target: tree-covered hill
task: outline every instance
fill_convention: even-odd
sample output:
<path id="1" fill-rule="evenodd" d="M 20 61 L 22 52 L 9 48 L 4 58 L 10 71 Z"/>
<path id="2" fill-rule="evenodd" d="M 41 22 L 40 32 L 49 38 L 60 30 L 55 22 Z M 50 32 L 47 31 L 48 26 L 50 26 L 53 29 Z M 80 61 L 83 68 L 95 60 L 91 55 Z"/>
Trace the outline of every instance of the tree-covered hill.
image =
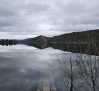
<path id="1" fill-rule="evenodd" d="M 90 42 L 94 42 L 92 41 L 99 43 L 99 29 L 95 29 L 97 30 L 91 30 L 80 32 L 76 32 L 68 33 L 57 36 L 55 36 L 51 38 L 44 36 L 38 36 L 29 40 L 28 43 L 67 43 L 65 42 L 69 43 L 73 43 L 73 42 L 77 43 L 82 42 L 83 43 Z"/>
<path id="2" fill-rule="evenodd" d="M 27 42 L 29 43 L 47 43 L 48 42 L 50 38 L 43 36 L 38 36 L 34 38 L 32 38 L 32 39 Z"/>
<path id="3" fill-rule="evenodd" d="M 80 32 L 75 32 L 71 33 L 63 34 L 59 36 L 55 36 L 51 38 L 50 42 L 86 42 L 90 41 L 90 42 L 94 41 L 95 42 L 99 42 L 99 29 L 95 29 L 97 30 L 91 30 Z"/>

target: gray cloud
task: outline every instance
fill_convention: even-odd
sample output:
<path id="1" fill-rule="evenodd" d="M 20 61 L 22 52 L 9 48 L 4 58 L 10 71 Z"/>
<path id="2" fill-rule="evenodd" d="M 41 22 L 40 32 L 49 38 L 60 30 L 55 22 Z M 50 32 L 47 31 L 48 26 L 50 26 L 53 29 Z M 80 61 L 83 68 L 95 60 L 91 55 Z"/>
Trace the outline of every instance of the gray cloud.
<path id="1" fill-rule="evenodd" d="M 76 0 L 54 0 L 56 1 L 50 0 L 27 0 L 16 0 L 0 0 L 0 32 L 31 32 L 35 34 L 33 35 L 41 35 L 52 36 L 58 34 L 58 35 L 64 33 L 75 31 L 86 31 L 88 26 L 89 29 L 95 29 L 99 28 L 99 10 L 98 12 L 99 4 L 98 6 L 99 1 L 97 0 Z M 48 32 L 50 33 L 47 33 Z"/>
<path id="2" fill-rule="evenodd" d="M 28 3 L 30 4 L 26 5 L 26 8 L 25 6 L 27 14 L 35 14 L 40 13 L 45 11 L 50 7 L 48 5 L 40 3 Z"/>

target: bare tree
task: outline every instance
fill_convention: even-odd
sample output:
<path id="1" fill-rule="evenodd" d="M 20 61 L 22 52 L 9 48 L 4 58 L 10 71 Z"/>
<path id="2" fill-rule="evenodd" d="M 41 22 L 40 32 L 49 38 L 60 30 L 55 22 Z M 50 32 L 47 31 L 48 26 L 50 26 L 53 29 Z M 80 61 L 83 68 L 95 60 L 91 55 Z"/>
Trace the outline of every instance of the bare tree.
<path id="1" fill-rule="evenodd" d="M 62 83 L 65 87 L 70 89 L 70 91 L 74 91 L 75 90 L 76 91 L 77 90 L 77 86 L 74 86 L 75 79 L 76 81 L 78 78 L 77 74 L 75 73 L 77 73 L 76 70 L 76 66 L 74 60 L 74 56 L 73 58 L 72 54 L 65 54 L 63 57 L 63 58 L 57 60 L 59 64 L 61 75 L 62 80 L 61 81 Z"/>
<path id="2" fill-rule="evenodd" d="M 77 71 L 82 78 L 83 79 L 85 79 L 85 83 L 87 83 L 93 90 L 94 91 L 99 91 L 98 85 L 99 87 L 99 81 L 98 83 L 99 79 L 98 80 L 99 72 L 98 74 L 99 70 L 99 58 L 97 56 L 87 55 L 80 55 L 82 54 L 76 56 L 76 65 L 78 69 Z"/>
<path id="3" fill-rule="evenodd" d="M 88 48 L 86 49 L 86 53 L 88 53 L 88 55 L 85 54 L 85 55 L 80 54 L 76 55 L 76 65 L 78 69 L 77 70 L 77 71 L 82 78 L 83 79 L 85 79 L 85 83 L 87 83 L 92 89 L 92 91 L 99 91 L 99 87 L 97 86 L 99 86 L 99 82 L 97 81 L 99 81 L 98 76 L 99 78 L 99 57 L 98 56 L 94 56 L 90 54 L 93 52 L 95 52 L 94 55 L 96 52 L 96 55 L 99 55 L 99 51 L 97 45 L 95 44 L 97 43 L 93 41 L 95 40 L 91 40 L 91 45 L 90 43 L 90 39 L 88 43 Z"/>

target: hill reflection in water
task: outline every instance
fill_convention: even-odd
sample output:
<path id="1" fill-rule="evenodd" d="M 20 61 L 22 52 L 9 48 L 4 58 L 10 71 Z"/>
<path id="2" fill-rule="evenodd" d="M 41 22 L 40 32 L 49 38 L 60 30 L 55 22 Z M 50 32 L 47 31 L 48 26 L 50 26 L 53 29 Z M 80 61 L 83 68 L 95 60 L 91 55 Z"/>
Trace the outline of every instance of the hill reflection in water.
<path id="1" fill-rule="evenodd" d="M 32 46 L 39 49 L 44 49 L 50 47 L 52 47 L 54 49 L 58 49 L 64 51 L 75 53 L 80 53 L 94 55 L 99 55 L 99 44 L 92 43 L 88 44 L 90 43 L 83 44 L 79 43 L 73 44 L 75 43 L 23 43 L 25 42 L 21 43 L 13 42 L 9 43 L 10 42 L 6 43 L 0 43 L 0 45 L 4 46 L 7 45 L 5 46 L 10 46 L 19 44 L 29 46 L 33 47 Z"/>
<path id="2" fill-rule="evenodd" d="M 43 48 L 51 47 L 55 49 L 59 49 L 63 51 L 66 51 L 76 53 L 81 53 L 93 55 L 99 55 L 99 44 L 92 43 L 88 44 L 90 43 L 86 44 L 81 44 L 77 43 L 79 44 L 69 43 L 48 43 L 50 44 L 46 43 L 29 43 L 30 45 L 40 49 L 45 49 Z"/>

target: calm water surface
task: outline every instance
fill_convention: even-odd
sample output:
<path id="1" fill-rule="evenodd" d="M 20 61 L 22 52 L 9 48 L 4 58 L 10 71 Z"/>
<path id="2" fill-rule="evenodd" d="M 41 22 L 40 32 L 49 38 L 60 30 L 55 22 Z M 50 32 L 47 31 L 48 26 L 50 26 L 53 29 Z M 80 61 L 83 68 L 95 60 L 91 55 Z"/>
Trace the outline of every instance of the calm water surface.
<path id="1" fill-rule="evenodd" d="M 48 73 L 50 72 L 55 84 L 56 90 L 57 91 L 99 91 L 99 61 L 98 57 L 94 56 L 88 56 L 85 54 L 74 53 L 61 51 L 61 50 L 51 48 L 51 47 L 44 49 L 38 49 L 34 47 L 30 46 L 22 45 L 15 45 L 11 46 L 0 46 L 0 91 L 37 91 L 40 79 L 42 75 L 42 74 L 46 74 L 44 72 Z M 85 66 L 86 70 L 84 73 L 83 69 L 84 71 L 83 67 L 79 67 L 79 63 L 78 61 L 78 65 L 74 61 L 77 57 L 79 61 L 81 60 L 82 60 Z M 60 69 L 61 65 L 58 64 L 58 59 L 63 60 L 62 66 L 65 71 L 65 73 L 60 73 L 62 72 Z M 92 76 L 93 75 L 96 80 L 95 81 L 95 89 L 97 90 L 93 90 Z M 73 90 L 71 90 L 72 85 L 71 84 L 71 76 L 73 73 Z M 71 71 L 71 66 L 70 59 L 72 62 L 72 69 Z M 90 71 L 91 68 L 94 71 Z M 65 52 L 65 57 L 64 55 Z M 70 57 L 71 54 L 71 59 Z M 65 62 L 64 60 L 65 58 Z M 64 83 L 65 81 L 65 85 Z M 92 72 L 94 73 L 91 73 Z M 84 74 L 81 74 L 82 73 Z"/>
<path id="2" fill-rule="evenodd" d="M 52 77 L 53 76 L 56 88 L 58 89 L 59 85 L 60 85 L 60 81 L 59 77 L 60 75 L 58 70 L 59 70 L 56 60 L 61 57 L 64 52 L 63 51 L 51 48 L 42 49 L 42 50 L 33 47 L 22 45 L 14 45 L 12 46 L 0 46 L 0 91 L 37 91 L 38 86 L 40 77 L 42 73 L 42 71 L 46 69 L 50 69 L 52 73 Z"/>

